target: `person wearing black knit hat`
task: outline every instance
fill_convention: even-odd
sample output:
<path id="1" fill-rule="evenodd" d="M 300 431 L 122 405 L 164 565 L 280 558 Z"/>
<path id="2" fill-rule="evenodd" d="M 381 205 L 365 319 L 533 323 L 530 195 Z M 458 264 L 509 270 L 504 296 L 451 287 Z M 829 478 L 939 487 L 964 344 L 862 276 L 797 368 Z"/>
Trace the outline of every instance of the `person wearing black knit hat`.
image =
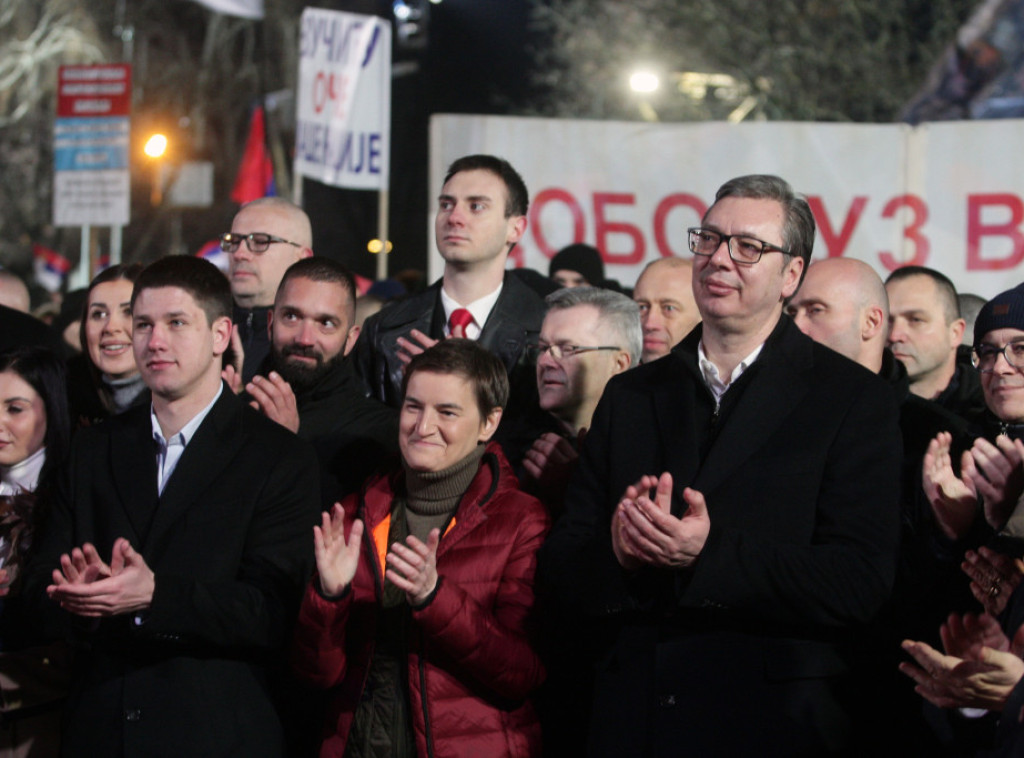
<path id="1" fill-rule="evenodd" d="M 549 277 L 561 287 L 570 287 L 590 286 L 601 287 L 605 283 L 604 267 L 601 255 L 597 248 L 586 244 L 578 243 L 567 246 L 560 251 L 551 259 L 549 269 Z"/>

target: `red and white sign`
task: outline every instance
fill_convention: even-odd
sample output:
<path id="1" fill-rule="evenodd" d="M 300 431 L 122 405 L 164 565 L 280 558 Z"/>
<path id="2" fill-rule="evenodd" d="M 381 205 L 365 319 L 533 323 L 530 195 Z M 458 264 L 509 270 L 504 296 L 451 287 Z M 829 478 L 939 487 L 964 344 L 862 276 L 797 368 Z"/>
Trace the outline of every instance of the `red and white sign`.
<path id="1" fill-rule="evenodd" d="M 507 158 L 525 179 L 531 195 L 528 232 L 513 252 L 513 265 L 529 266 L 547 274 L 549 257 L 573 241 L 593 244 L 603 252 L 607 276 L 631 286 L 646 263 L 662 256 L 687 256 L 686 227 L 697 225 L 719 186 L 732 177 L 753 173 L 777 173 L 807 197 L 819 225 L 814 258 L 845 256 L 865 260 L 884 277 L 894 268 L 911 263 L 935 268 L 950 276 L 960 290 L 989 297 L 1024 281 L 1024 155 L 1013 147 L 1024 142 L 1024 120 L 935 123 L 923 126 L 792 123 L 748 123 L 659 124 L 468 116 L 435 116 L 431 126 L 431 196 L 436 198 L 448 163 L 465 154 L 488 153 Z M 430 259 L 431 278 L 440 276 L 444 263 L 436 253 Z"/>
<path id="2" fill-rule="evenodd" d="M 129 116 L 131 103 L 130 68 L 129 64 L 107 64 L 109 65 L 61 66 L 59 72 L 57 118 L 67 118 Z"/>

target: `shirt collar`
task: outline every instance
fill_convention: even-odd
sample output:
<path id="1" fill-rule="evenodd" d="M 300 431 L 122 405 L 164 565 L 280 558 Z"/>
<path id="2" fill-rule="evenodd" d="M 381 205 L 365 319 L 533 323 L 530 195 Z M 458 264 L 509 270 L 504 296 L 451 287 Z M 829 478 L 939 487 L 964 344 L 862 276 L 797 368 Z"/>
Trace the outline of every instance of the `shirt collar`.
<path id="1" fill-rule="evenodd" d="M 466 305 L 459 304 L 447 294 L 442 285 L 441 292 L 441 299 L 444 312 L 446 326 L 453 311 L 459 308 L 464 308 L 472 314 L 474 319 L 474 325 L 478 330 L 482 328 L 501 293 L 503 286 L 503 281 L 495 291 Z"/>
<path id="2" fill-rule="evenodd" d="M 38 485 L 38 479 L 45 461 L 45 446 L 24 460 L 12 466 L 0 468 L 0 494 L 14 494 L 18 492 L 34 492 Z"/>
<path id="3" fill-rule="evenodd" d="M 723 379 L 716 365 L 708 359 L 703 348 L 703 340 L 699 341 L 698 348 L 698 361 L 703 380 L 715 399 L 716 403 L 720 402 L 722 397 L 731 385 L 740 378 L 740 377 L 758 357 L 764 346 L 764 341 L 760 344 L 737 365 L 731 376 Z"/>
<path id="4" fill-rule="evenodd" d="M 172 441 L 181 445 L 186 446 L 202 422 L 209 413 L 214 405 L 222 394 L 224 385 L 221 383 L 216 394 L 209 404 L 193 417 L 177 434 L 172 436 Z M 169 441 L 164 438 L 158 419 L 151 403 L 151 422 L 155 441 L 163 447 L 167 446 Z"/>

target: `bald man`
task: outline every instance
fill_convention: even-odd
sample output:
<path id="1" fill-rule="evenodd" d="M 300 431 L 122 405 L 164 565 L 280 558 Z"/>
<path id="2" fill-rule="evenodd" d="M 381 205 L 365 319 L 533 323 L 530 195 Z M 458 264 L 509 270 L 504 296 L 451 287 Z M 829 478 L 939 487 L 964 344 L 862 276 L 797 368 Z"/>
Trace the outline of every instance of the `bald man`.
<path id="1" fill-rule="evenodd" d="M 233 321 L 237 326 L 241 347 L 244 352 L 243 381 L 247 383 L 255 375 L 270 349 L 268 321 L 276 293 L 285 272 L 292 263 L 312 255 L 312 231 L 309 217 L 301 208 L 280 197 L 264 197 L 244 205 L 235 216 L 230 231 L 221 236 L 221 249 L 229 255 L 229 276 L 234 306 Z"/>
<path id="2" fill-rule="evenodd" d="M 884 284 L 876 272 L 867 264 L 859 260 L 843 258 L 830 258 L 811 265 L 800 288 L 787 307 L 787 311 L 801 330 L 817 342 L 825 345 L 876 373 L 881 372 L 888 333 L 888 300 Z"/>
<path id="3" fill-rule="evenodd" d="M 951 610 L 972 605 L 959 567 L 962 551 L 943 551 L 943 540 L 921 487 L 921 462 L 929 442 L 940 430 L 953 432 L 960 450 L 971 447 L 964 420 L 935 403 L 912 393 L 906 369 L 886 346 L 889 328 L 887 291 L 879 275 L 867 264 L 855 259 L 831 258 L 811 264 L 800 288 L 786 309 L 802 332 L 888 380 L 900 405 L 900 424 L 904 446 L 901 476 L 901 541 L 900 558 L 892 599 L 867 637 L 870 643 L 861 669 L 867 692 L 880 692 L 892 701 L 885 704 L 866 698 L 872 704 L 862 718 L 870 722 L 879 713 L 892 720 L 886 729 L 876 725 L 859 731 L 869 744 L 861 744 L 861 754 L 938 752 L 911 688 L 901 683 L 896 667 L 900 654 L 899 642 L 920 632 L 934 641 L 940 623 Z M 882 744 L 869 743 L 874 739 L 882 740 Z"/>
<path id="4" fill-rule="evenodd" d="M 23 313 L 30 313 L 30 293 L 24 281 L 17 275 L 7 270 L 0 270 L 0 304 Z"/>
<path id="5" fill-rule="evenodd" d="M 647 363 L 667 355 L 693 328 L 701 320 L 692 291 L 692 262 L 681 258 L 664 258 L 649 263 L 641 274 L 635 285 L 633 299 L 639 305 L 643 330 L 643 343 L 642 362 Z"/>

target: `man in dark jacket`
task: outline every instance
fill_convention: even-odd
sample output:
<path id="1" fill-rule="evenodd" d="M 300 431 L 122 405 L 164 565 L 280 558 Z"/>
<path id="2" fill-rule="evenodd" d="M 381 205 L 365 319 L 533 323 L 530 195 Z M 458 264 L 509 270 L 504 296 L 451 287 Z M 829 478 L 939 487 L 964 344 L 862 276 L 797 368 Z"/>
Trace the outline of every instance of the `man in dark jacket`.
<path id="1" fill-rule="evenodd" d="M 231 291 L 234 302 L 233 320 L 237 330 L 237 341 L 233 344 L 243 352 L 242 380 L 247 383 L 254 375 L 269 351 L 270 346 L 267 329 L 270 309 L 285 270 L 295 261 L 312 255 L 312 232 L 309 218 L 301 208 L 282 198 L 266 197 L 252 201 L 241 208 L 232 222 L 231 231 L 221 236 L 221 249 L 229 254 Z"/>
<path id="2" fill-rule="evenodd" d="M 528 193 L 520 176 L 508 162 L 489 155 L 472 155 L 458 159 L 450 167 L 443 186 L 435 222 L 436 245 L 445 262 L 442 279 L 422 293 L 384 309 L 367 320 L 355 349 L 356 369 L 371 396 L 396 408 L 400 404 L 403 367 L 411 357 L 444 337 L 457 336 L 475 340 L 502 359 L 512 383 L 511 413 L 531 396 L 536 401 L 533 372 L 525 359 L 526 346 L 536 341 L 544 314 L 544 304 L 539 295 L 504 270 L 509 253 L 527 229 Z"/>
<path id="3" fill-rule="evenodd" d="M 783 313 L 783 302 L 796 291 L 813 244 L 814 221 L 807 202 L 776 176 L 746 176 L 723 184 L 700 226 L 689 231 L 689 248 L 695 254 L 693 288 L 703 322 L 667 356 L 612 378 L 597 409 L 566 497 L 566 510 L 542 551 L 542 573 L 558 601 L 591 617 L 593 636 L 607 635 L 610 644 L 597 669 L 589 755 L 820 755 L 842 752 L 851 745 L 849 704 L 842 698 L 849 674 L 844 645 L 878 612 L 892 587 L 898 535 L 899 434 L 893 393 L 879 377 L 803 335 Z"/>
<path id="4" fill-rule="evenodd" d="M 260 372 L 245 388 L 261 412 L 313 444 L 320 462 L 322 499 L 326 507 L 359 488 L 374 470 L 397 449 L 397 415 L 394 409 L 365 396 L 348 357 L 361 329 L 355 322 L 355 282 L 352 274 L 344 265 L 322 256 L 299 260 L 286 270 L 270 314 L 271 351 Z"/>
<path id="5" fill-rule="evenodd" d="M 82 641 L 62 735 L 64 756 L 163 756 L 236 755 L 278 757 L 286 754 L 282 724 L 274 703 L 271 671 L 291 630 L 303 586 L 313 565 L 307 532 L 318 514 L 317 469 L 310 446 L 250 409 L 221 382 L 221 357 L 231 337 L 231 295 L 225 278 L 211 263 L 189 256 L 171 256 L 156 261 L 138 276 L 132 301 L 134 354 L 153 401 L 78 433 L 68 467 L 25 578 L 25 594 L 57 602 Z"/>

